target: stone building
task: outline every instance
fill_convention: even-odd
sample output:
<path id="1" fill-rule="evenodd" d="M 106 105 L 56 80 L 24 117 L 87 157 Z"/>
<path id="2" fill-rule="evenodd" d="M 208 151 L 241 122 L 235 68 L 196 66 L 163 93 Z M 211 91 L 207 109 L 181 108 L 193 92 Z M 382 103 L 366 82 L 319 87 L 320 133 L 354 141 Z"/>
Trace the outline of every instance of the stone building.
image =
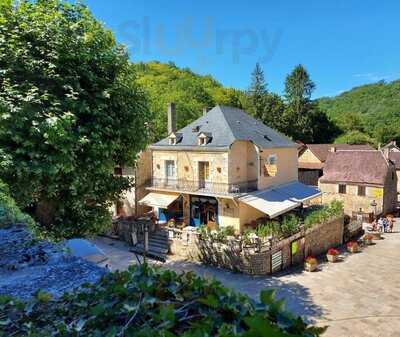
<path id="1" fill-rule="evenodd" d="M 148 189 L 150 193 L 140 202 L 152 207 L 160 220 L 165 221 L 172 219 L 182 222 L 182 226 L 198 226 L 204 224 L 212 228 L 220 226 L 233 226 L 238 233 L 246 225 L 260 218 L 273 218 L 299 207 L 306 201 L 320 194 L 316 188 L 308 187 L 298 182 L 297 157 L 297 145 L 288 138 L 258 121 L 240 109 L 224 106 L 216 106 L 198 119 L 180 130 L 175 129 L 176 120 L 174 104 L 168 106 L 168 137 L 150 146 L 152 161 L 152 176 Z"/>
<path id="2" fill-rule="evenodd" d="M 333 151 L 340 150 L 373 150 L 372 146 L 366 145 L 360 145 L 338 144 L 301 144 L 299 150 L 299 161 L 298 165 L 299 169 L 299 181 L 304 184 L 309 185 L 318 186 L 318 180 L 322 175 L 325 162 L 329 153 Z"/>
<path id="3" fill-rule="evenodd" d="M 335 199 L 340 200 L 344 202 L 344 211 L 347 215 L 351 215 L 355 212 L 382 214 L 393 211 L 397 205 L 397 178 L 395 166 L 389 158 L 387 153 L 379 150 L 343 150 L 329 153 L 323 169 L 323 175 L 319 180 L 319 186 L 322 193 L 322 202 L 327 203 Z"/>
<path id="4" fill-rule="evenodd" d="M 138 156 L 135 167 L 117 167 L 113 170 L 115 175 L 121 175 L 133 179 L 135 186 L 131 190 L 125 191 L 121 198 L 112 208 L 113 216 L 130 216 L 141 217 L 151 210 L 151 208 L 138 202 L 149 193 L 146 188 L 151 176 L 151 153 L 149 149 L 146 149 L 138 154 Z"/>

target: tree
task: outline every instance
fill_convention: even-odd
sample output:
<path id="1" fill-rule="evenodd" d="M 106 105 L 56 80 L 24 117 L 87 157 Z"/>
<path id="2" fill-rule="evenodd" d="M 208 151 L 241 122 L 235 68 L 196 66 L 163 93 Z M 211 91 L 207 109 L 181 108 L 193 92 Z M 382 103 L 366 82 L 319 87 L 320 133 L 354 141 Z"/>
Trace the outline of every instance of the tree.
<path id="1" fill-rule="evenodd" d="M 249 101 L 251 106 L 252 111 L 255 117 L 262 121 L 265 109 L 265 100 L 267 92 L 266 85 L 264 77 L 264 73 L 259 63 L 256 64 L 255 68 L 251 75 L 251 83 L 248 92 Z"/>
<path id="2" fill-rule="evenodd" d="M 294 69 L 287 77 L 285 83 L 285 99 L 286 107 L 284 116 L 284 120 L 286 127 L 286 133 L 294 139 L 307 143 L 319 142 L 324 143 L 332 141 L 339 132 L 338 128 L 334 124 L 319 107 L 317 103 L 310 98 L 315 88 L 315 83 L 311 80 L 307 71 L 302 65 L 298 65 Z"/>
<path id="3" fill-rule="evenodd" d="M 12 195 L 19 205 L 30 210 L 44 229 L 59 237 L 69 237 L 97 232 L 110 223 L 109 206 L 132 182 L 125 178 L 113 176 L 114 165 L 134 165 L 136 153 L 145 147 L 148 135 L 146 124 L 151 118 L 144 93 L 137 84 L 125 50 L 117 44 L 111 32 L 96 21 L 85 6 L 56 0 L 15 2 L 0 0 L 2 5 L 0 16 L 0 62 L 1 66 L 0 83 L 0 103 L 3 107 L 0 113 L 0 147 L 8 160 L 0 172 L 0 176 L 10 187 Z"/>

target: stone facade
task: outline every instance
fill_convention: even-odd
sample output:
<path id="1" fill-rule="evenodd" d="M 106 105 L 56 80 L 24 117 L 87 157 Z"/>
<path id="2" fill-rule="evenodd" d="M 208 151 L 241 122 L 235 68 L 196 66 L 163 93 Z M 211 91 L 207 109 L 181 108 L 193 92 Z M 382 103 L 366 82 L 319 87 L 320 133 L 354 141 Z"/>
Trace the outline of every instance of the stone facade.
<path id="1" fill-rule="evenodd" d="M 305 232 L 301 232 L 271 245 L 271 246 L 263 244 L 259 246 L 245 247 L 240 241 L 234 240 L 223 243 L 206 240 L 199 240 L 197 231 L 182 231 L 179 236 L 170 240 L 170 249 L 171 253 L 186 259 L 198 261 L 231 270 L 249 274 L 258 275 L 270 274 L 277 271 L 289 268 L 291 266 L 301 264 L 308 255 L 317 255 L 325 253 L 329 248 L 341 245 L 343 242 L 343 217 L 340 217 L 323 224 L 316 225 Z M 281 256 L 281 261 L 272 271 L 273 263 L 273 255 Z"/>
<path id="2" fill-rule="evenodd" d="M 374 213 L 379 214 L 393 211 L 397 200 L 397 176 L 393 181 L 391 175 L 388 175 L 385 186 L 376 186 L 360 185 L 365 187 L 365 196 L 358 195 L 358 185 L 350 184 L 346 184 L 346 193 L 343 194 L 339 193 L 339 184 L 333 183 L 320 183 L 319 187 L 322 193 L 322 203 L 325 204 L 329 203 L 334 200 L 339 200 L 343 202 L 345 215 L 346 214 L 351 216 L 353 212 L 359 212 L 360 210 L 365 213 Z M 376 207 L 371 206 L 372 201 L 375 201 L 377 205 Z"/>

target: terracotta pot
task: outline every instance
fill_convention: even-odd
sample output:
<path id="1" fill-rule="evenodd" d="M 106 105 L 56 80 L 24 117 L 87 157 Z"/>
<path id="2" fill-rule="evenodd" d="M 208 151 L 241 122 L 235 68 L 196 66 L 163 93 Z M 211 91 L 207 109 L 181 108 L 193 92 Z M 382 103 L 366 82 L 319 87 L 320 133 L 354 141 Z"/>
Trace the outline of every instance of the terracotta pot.
<path id="1" fill-rule="evenodd" d="M 380 240 L 381 238 L 381 232 L 371 232 L 369 233 L 373 236 L 373 240 Z"/>
<path id="2" fill-rule="evenodd" d="M 309 272 L 314 272 L 317 268 L 317 264 L 315 263 L 311 263 L 305 262 L 304 265 L 304 269 Z"/>
<path id="3" fill-rule="evenodd" d="M 365 244 L 368 245 L 372 245 L 372 239 L 364 239 Z"/>
<path id="4" fill-rule="evenodd" d="M 349 247 L 347 247 L 348 251 L 351 253 L 357 253 L 359 249 L 358 244 L 355 244 Z"/>
<path id="5" fill-rule="evenodd" d="M 326 257 L 327 255 L 327 259 L 328 261 L 333 263 L 337 261 L 337 255 L 327 254 Z"/>

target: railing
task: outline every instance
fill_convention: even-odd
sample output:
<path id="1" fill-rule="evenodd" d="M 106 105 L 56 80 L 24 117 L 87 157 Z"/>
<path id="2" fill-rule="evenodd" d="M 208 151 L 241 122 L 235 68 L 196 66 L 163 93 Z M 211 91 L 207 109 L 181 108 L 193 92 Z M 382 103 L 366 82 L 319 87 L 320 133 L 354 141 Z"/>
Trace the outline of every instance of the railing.
<path id="1" fill-rule="evenodd" d="M 182 179 L 166 179 L 152 178 L 149 184 L 149 187 L 156 188 L 179 191 L 194 192 L 209 193 L 213 194 L 226 195 L 248 193 L 257 190 L 257 180 L 250 181 L 231 184 L 225 183 L 219 183 L 204 181 L 194 181 Z"/>

